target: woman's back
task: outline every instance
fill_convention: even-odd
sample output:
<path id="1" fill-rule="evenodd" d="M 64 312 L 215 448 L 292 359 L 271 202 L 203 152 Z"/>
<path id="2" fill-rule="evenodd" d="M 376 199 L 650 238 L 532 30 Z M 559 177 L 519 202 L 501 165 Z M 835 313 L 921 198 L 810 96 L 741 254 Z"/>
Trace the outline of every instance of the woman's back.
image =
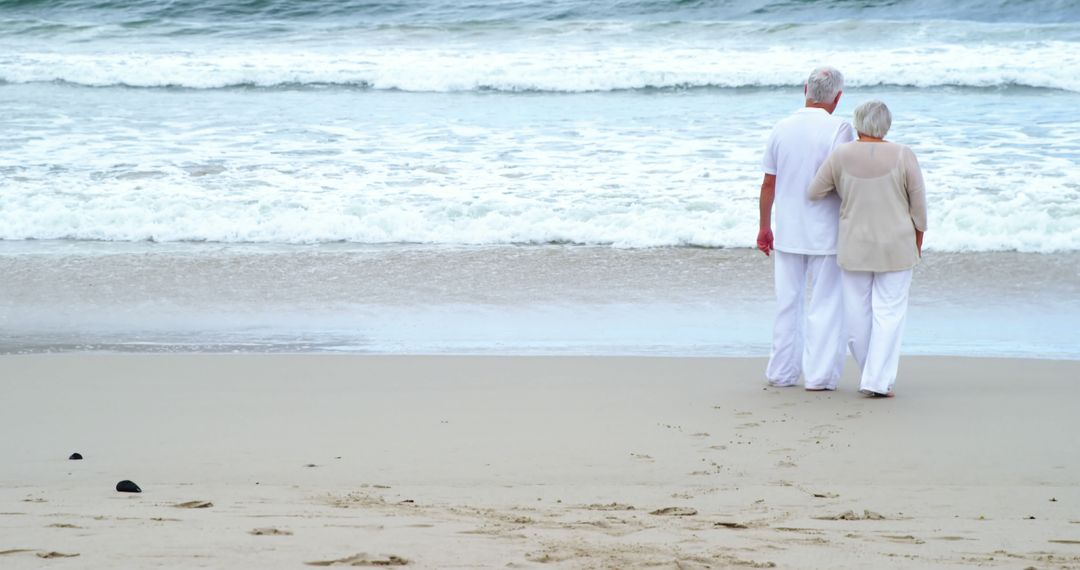
<path id="1" fill-rule="evenodd" d="M 895 271 L 910 268 L 916 264 L 919 256 L 915 241 L 915 227 L 925 228 L 925 191 L 918 163 L 913 152 L 905 145 L 887 142 L 863 142 L 857 141 L 839 146 L 822 167 L 810 190 L 811 195 L 822 195 L 834 189 L 841 198 L 838 256 L 839 266 L 851 271 Z"/>
<path id="2" fill-rule="evenodd" d="M 901 164 L 902 155 L 907 154 L 914 158 L 914 154 L 905 146 L 897 143 L 886 142 L 874 143 L 856 141 L 837 148 L 838 158 L 846 175 L 864 179 L 880 178 L 894 172 L 898 168 L 906 166 Z"/>

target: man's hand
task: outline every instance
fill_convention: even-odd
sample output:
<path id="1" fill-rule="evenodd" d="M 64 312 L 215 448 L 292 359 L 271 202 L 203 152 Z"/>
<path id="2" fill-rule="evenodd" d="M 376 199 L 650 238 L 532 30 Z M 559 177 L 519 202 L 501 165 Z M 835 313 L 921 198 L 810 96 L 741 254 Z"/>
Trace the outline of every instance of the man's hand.
<path id="1" fill-rule="evenodd" d="M 776 176 L 772 174 L 765 174 L 762 182 L 759 203 L 759 233 L 757 239 L 757 248 L 768 257 L 773 249 L 773 234 L 771 230 L 771 213 L 775 195 Z"/>
<path id="2" fill-rule="evenodd" d="M 770 228 L 764 228 L 759 231 L 757 239 L 757 248 L 767 256 L 769 256 L 773 248 L 773 234 Z"/>
<path id="3" fill-rule="evenodd" d="M 921 255 L 923 240 L 924 232 L 915 229 L 915 239 L 918 252 L 920 259 Z"/>

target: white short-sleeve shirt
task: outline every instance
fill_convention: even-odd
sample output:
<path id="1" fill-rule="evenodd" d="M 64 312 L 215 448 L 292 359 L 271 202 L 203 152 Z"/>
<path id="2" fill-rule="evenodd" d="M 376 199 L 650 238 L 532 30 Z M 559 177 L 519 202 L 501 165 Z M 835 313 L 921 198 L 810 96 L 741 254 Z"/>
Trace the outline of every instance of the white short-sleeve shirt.
<path id="1" fill-rule="evenodd" d="M 774 249 L 784 252 L 811 255 L 836 255 L 840 199 L 834 194 L 817 201 L 808 200 L 807 191 L 819 168 L 834 148 L 855 139 L 852 127 L 845 121 L 832 115 L 820 108 L 804 107 L 777 123 L 770 136 L 763 159 L 764 173 L 776 175 L 773 221 Z"/>

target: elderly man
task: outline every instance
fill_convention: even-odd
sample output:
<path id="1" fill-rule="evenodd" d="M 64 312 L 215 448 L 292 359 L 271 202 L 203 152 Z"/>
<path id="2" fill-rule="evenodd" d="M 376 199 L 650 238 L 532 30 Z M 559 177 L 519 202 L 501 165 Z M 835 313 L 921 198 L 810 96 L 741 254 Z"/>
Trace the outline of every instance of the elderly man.
<path id="1" fill-rule="evenodd" d="M 818 201 L 809 201 L 807 190 L 819 168 L 833 149 L 854 139 L 853 129 L 847 122 L 832 116 L 842 94 L 843 75 L 832 67 L 819 67 L 812 72 L 804 86 L 805 106 L 779 122 L 770 135 L 763 162 L 765 175 L 761 188 L 758 248 L 767 255 L 774 251 L 774 278 L 778 307 L 774 323 L 772 350 L 766 373 L 769 385 L 781 387 L 797 385 L 801 374 L 806 390 L 835 390 L 842 371 L 845 354 L 843 339 L 843 306 L 839 267 L 836 260 L 839 207 L 839 198 L 834 195 Z M 775 205 L 775 233 L 772 228 Z M 806 303 L 808 285 L 811 297 Z"/>

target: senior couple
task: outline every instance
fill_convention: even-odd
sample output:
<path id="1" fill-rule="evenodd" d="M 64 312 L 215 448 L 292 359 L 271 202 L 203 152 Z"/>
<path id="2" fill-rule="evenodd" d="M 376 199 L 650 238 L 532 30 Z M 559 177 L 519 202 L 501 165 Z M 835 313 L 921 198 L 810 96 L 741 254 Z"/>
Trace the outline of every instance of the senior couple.
<path id="1" fill-rule="evenodd" d="M 893 396 L 913 266 L 919 261 L 926 222 L 925 188 L 917 160 L 908 146 L 883 140 L 893 120 L 885 103 L 872 100 L 859 105 L 853 112 L 854 127 L 832 115 L 842 95 L 843 75 L 832 67 L 815 68 L 804 85 L 805 106 L 779 122 L 772 131 L 763 159 L 764 175 L 760 198 L 760 228 L 756 246 L 767 255 L 773 253 L 775 286 L 778 303 L 770 359 L 765 373 L 770 386 L 796 386 L 802 376 L 806 390 L 836 390 L 848 349 L 861 369 L 860 392 L 871 397 Z"/>

